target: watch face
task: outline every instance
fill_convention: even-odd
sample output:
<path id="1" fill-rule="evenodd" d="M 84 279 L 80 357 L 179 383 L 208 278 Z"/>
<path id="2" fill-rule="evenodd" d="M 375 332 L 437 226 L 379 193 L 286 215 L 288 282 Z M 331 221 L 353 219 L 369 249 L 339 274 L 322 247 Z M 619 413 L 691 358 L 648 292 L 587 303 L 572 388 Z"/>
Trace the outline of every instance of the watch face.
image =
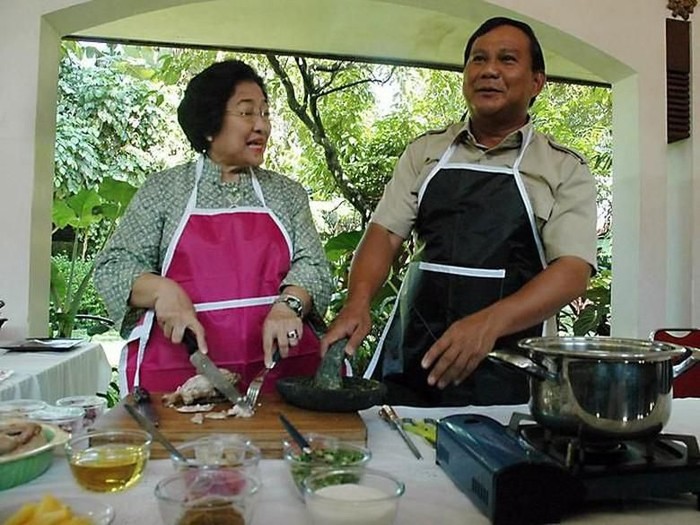
<path id="1" fill-rule="evenodd" d="M 301 300 L 293 296 L 285 295 L 281 298 L 281 302 L 284 302 L 288 307 L 294 311 L 297 316 L 301 317 L 303 313 L 303 304 Z"/>

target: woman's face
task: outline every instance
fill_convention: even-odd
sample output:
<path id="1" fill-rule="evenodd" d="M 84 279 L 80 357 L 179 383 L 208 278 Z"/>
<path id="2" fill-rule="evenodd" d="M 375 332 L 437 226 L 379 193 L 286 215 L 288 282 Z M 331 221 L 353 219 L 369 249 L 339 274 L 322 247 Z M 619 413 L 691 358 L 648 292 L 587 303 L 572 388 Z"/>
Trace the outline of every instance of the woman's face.
<path id="1" fill-rule="evenodd" d="M 255 82 L 245 81 L 238 84 L 227 103 L 220 132 L 212 140 L 208 154 L 212 160 L 226 167 L 239 167 L 258 166 L 263 162 L 266 145 L 271 130 L 267 100 L 262 90 Z"/>

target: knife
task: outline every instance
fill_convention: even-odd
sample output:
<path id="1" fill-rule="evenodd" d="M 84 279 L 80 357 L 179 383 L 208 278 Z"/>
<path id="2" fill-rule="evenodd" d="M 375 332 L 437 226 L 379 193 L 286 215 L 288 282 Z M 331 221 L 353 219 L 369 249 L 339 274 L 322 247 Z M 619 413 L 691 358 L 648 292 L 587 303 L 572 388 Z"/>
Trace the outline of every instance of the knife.
<path id="1" fill-rule="evenodd" d="M 393 408 L 388 405 L 383 405 L 379 411 L 379 415 L 397 430 L 403 440 L 417 459 L 422 459 L 421 453 L 403 428 L 401 421 Z"/>
<path id="2" fill-rule="evenodd" d="M 155 439 L 160 442 L 173 458 L 185 465 L 189 464 L 187 458 L 154 426 L 150 420 L 143 416 L 143 414 L 133 405 L 127 402 L 123 405 L 125 409 L 139 425 L 144 430 L 150 434 Z"/>
<path id="3" fill-rule="evenodd" d="M 150 394 L 145 388 L 139 386 L 135 386 L 132 391 L 132 398 L 136 407 L 141 413 L 141 414 L 152 422 L 154 426 L 159 427 L 159 419 L 153 406 Z"/>
<path id="4" fill-rule="evenodd" d="M 219 370 L 216 364 L 206 355 L 199 351 L 196 336 L 190 329 L 186 329 L 183 338 L 183 342 L 187 350 L 190 355 L 189 359 L 198 372 L 208 379 L 216 389 L 224 395 L 229 400 L 247 413 L 250 409 L 245 396 L 241 395 L 237 389 Z"/>
<path id="5" fill-rule="evenodd" d="M 294 440 L 300 448 L 302 452 L 308 455 L 313 452 L 309 442 L 305 439 L 301 433 L 284 415 L 280 413 L 279 418 L 286 430 Z"/>

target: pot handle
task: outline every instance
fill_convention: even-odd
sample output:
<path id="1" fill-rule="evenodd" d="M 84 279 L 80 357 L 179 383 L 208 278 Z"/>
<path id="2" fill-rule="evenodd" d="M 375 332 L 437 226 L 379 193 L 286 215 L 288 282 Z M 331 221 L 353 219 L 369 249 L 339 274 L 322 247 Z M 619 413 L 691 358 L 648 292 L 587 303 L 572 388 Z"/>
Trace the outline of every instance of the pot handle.
<path id="1" fill-rule="evenodd" d="M 502 364 L 514 369 L 521 371 L 534 378 L 541 381 L 547 380 L 558 381 L 558 375 L 546 369 L 546 368 L 525 356 L 516 352 L 502 349 L 497 349 L 492 351 L 486 356 L 491 360 L 497 363 Z"/>
<path id="2" fill-rule="evenodd" d="M 700 362 L 700 349 L 694 347 L 686 346 L 685 345 L 686 353 L 683 359 L 678 363 L 672 367 L 673 375 L 673 380 L 687 371 L 695 365 Z"/>

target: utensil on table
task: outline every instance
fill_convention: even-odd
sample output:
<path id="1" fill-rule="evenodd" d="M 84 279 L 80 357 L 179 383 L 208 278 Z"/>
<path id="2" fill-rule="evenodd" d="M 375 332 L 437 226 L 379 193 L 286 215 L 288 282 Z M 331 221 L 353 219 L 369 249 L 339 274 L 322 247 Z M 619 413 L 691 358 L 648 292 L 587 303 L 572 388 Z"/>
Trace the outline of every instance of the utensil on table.
<path id="1" fill-rule="evenodd" d="M 402 427 L 408 432 L 413 433 L 422 437 L 434 448 L 436 447 L 437 433 L 436 420 L 430 418 L 422 419 L 407 418 L 403 417 L 401 420 Z"/>
<path id="2" fill-rule="evenodd" d="M 153 407 L 151 397 L 149 391 L 140 386 L 135 386 L 133 389 L 131 394 L 137 408 L 141 413 L 141 414 L 152 422 L 154 426 L 159 427 L 159 419 Z"/>
<path id="3" fill-rule="evenodd" d="M 134 406 L 128 403 L 124 403 L 124 407 L 134 420 L 138 423 L 141 428 L 150 434 L 155 439 L 162 444 L 174 460 L 187 464 L 187 458 L 174 446 L 172 442 L 165 437 L 155 426 L 150 420 L 143 416 L 143 414 Z"/>
<path id="4" fill-rule="evenodd" d="M 198 349 L 198 345 L 195 334 L 189 329 L 186 329 L 183 338 L 183 342 L 190 356 L 190 361 L 199 373 L 208 379 L 216 389 L 235 405 L 239 406 L 244 411 L 249 412 L 250 410 L 245 396 L 241 395 L 237 388 L 219 370 L 215 363 Z"/>
<path id="5" fill-rule="evenodd" d="M 303 436 L 299 430 L 282 414 L 280 412 L 279 417 L 285 429 L 299 446 L 304 454 L 312 454 L 312 449 L 309 443 Z"/>
<path id="6" fill-rule="evenodd" d="M 278 347 L 276 347 L 272 357 L 271 364 L 260 371 L 250 383 L 246 393 L 246 399 L 249 406 L 250 410 L 254 410 L 258 398 L 264 381 L 266 376 L 277 364 L 281 358 L 281 355 Z"/>
<path id="7" fill-rule="evenodd" d="M 418 459 L 423 459 L 421 453 L 403 428 L 401 421 L 394 409 L 388 405 L 384 405 L 380 408 L 379 413 L 380 417 L 389 423 L 399 434 L 413 454 Z"/>

